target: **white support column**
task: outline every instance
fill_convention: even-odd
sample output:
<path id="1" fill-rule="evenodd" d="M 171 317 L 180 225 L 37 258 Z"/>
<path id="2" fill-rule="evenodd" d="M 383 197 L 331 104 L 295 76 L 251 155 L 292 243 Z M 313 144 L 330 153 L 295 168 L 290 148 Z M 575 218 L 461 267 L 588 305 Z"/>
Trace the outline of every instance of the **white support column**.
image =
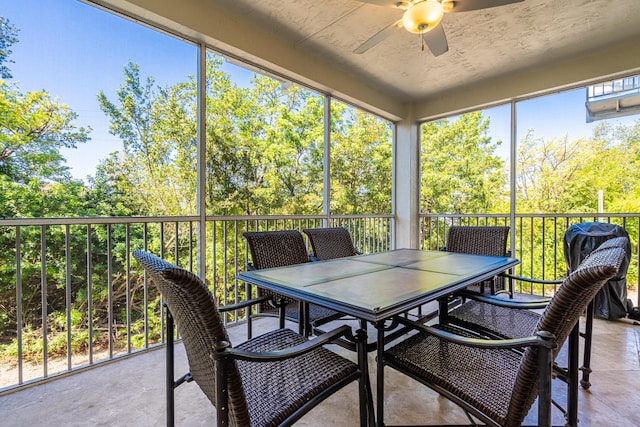
<path id="1" fill-rule="evenodd" d="M 197 83 L 197 138 L 198 142 L 197 179 L 197 214 L 199 217 L 197 232 L 197 275 L 204 281 L 206 278 L 206 247 L 207 249 L 206 232 L 206 86 L 206 56 L 207 52 L 205 43 L 201 43 L 199 47 Z"/>
<path id="2" fill-rule="evenodd" d="M 517 147 L 517 104 L 515 101 L 511 101 L 511 123 L 510 146 L 510 225 L 511 229 L 510 236 L 510 243 L 509 247 L 513 257 L 517 257 L 516 250 L 516 225 L 517 197 Z"/>
<path id="3" fill-rule="evenodd" d="M 394 156 L 394 210 L 396 218 L 395 223 L 395 248 L 419 248 L 420 241 L 419 236 L 419 216 L 420 162 L 419 126 L 415 121 L 413 112 L 404 119 L 396 124 L 394 145 L 395 149 Z"/>
<path id="4" fill-rule="evenodd" d="M 323 178 L 323 206 L 322 213 L 325 217 L 323 220 L 323 227 L 329 227 L 329 223 L 331 204 L 330 206 L 331 194 L 331 172 L 330 168 L 331 162 L 330 163 L 331 149 L 331 97 L 325 94 L 324 101 L 324 165 L 323 169 L 324 173 Z"/>

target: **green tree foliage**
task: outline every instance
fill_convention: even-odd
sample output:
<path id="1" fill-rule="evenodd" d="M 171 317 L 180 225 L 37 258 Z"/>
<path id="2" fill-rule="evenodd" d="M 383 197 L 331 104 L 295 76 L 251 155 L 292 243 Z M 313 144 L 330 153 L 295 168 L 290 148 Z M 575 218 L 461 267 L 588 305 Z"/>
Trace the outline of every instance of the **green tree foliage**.
<path id="1" fill-rule="evenodd" d="M 372 115 L 358 110 L 347 108 L 342 104 L 332 103 L 331 166 L 331 211 L 340 214 L 372 214 L 391 213 L 392 161 L 392 141 L 390 124 Z"/>
<path id="2" fill-rule="evenodd" d="M 45 90 L 23 94 L 16 85 L 3 79 L 12 77 L 5 65 L 11 52 L 9 46 L 17 42 L 16 30 L 5 18 L 0 18 L 0 132 L 0 218 L 66 217 L 95 215 L 102 206 L 96 202 L 102 198 L 79 181 L 71 179 L 65 159 L 60 152 L 60 148 L 73 148 L 89 140 L 90 128 L 79 127 L 74 123 L 78 116 L 69 107 L 52 99 Z M 25 325 L 27 331 L 41 334 L 42 327 L 53 328 L 59 313 L 65 313 L 66 259 L 67 255 L 74 273 L 69 276 L 72 296 L 87 283 L 86 254 L 86 235 L 81 231 L 55 227 L 24 226 L 19 228 L 0 227 L 0 334 L 0 341 L 5 341 L 14 334 L 19 324 Z M 20 288 L 22 299 L 22 319 L 17 319 L 16 282 L 18 275 L 16 259 L 19 252 Z M 47 302 L 46 309 L 48 314 L 43 322 L 41 302 L 44 293 Z M 46 242 L 46 251 L 41 251 L 41 242 Z"/>
<path id="3" fill-rule="evenodd" d="M 183 215 L 195 213 L 194 179 L 196 170 L 191 151 L 195 148 L 195 136 L 193 94 L 189 93 L 190 85 L 178 85 L 172 88 L 156 88 L 153 77 L 141 82 L 138 64 L 129 63 L 124 68 L 125 81 L 117 92 L 117 104 L 109 100 L 102 91 L 98 96 L 100 106 L 110 120 L 110 132 L 123 141 L 123 151 L 113 153 L 100 165 L 98 173 L 101 185 L 113 188 L 112 193 L 119 195 L 124 206 L 130 206 L 138 209 L 137 215 Z"/>
<path id="4" fill-rule="evenodd" d="M 260 122 L 260 132 L 254 136 L 249 136 L 245 150 L 255 150 L 254 165 L 258 166 L 260 171 L 254 183 L 258 198 L 246 213 L 259 213 L 316 214 L 321 212 L 322 201 L 323 111 L 323 98 L 300 87 L 283 87 L 278 81 L 264 77 L 257 77 L 255 81 L 254 98 L 262 115 Z"/>
<path id="5" fill-rule="evenodd" d="M 283 85 L 275 79 L 255 75 L 250 88 L 242 88 L 232 82 L 230 76 L 222 70 L 222 58 L 210 55 L 207 62 L 206 100 L 206 197 L 208 214 L 317 214 L 321 212 L 323 183 L 324 99 L 301 87 Z M 152 78 L 141 81 L 139 66 L 131 63 L 124 68 L 125 81 L 117 93 L 117 101 L 109 100 L 103 92 L 99 96 L 100 106 L 111 122 L 111 132 L 123 140 L 123 150 L 113 154 L 100 165 L 96 178 L 110 193 L 120 194 L 125 206 L 138 206 L 142 215 L 185 215 L 194 213 L 196 200 L 195 185 L 197 158 L 197 146 L 195 113 L 196 85 L 193 79 L 186 83 L 164 88 L 156 87 Z M 340 106 L 333 109 L 334 145 L 334 209 L 342 213 L 390 212 L 391 179 L 391 146 L 389 125 L 362 112 L 348 112 Z"/>
<path id="6" fill-rule="evenodd" d="M 0 16 L 0 79 L 11 79 L 12 77 L 10 70 L 6 64 L 7 62 L 12 63 L 13 61 L 8 58 L 12 52 L 10 48 L 12 45 L 18 41 L 17 33 L 18 29 L 10 23 L 10 22 L 7 18 Z"/>
<path id="7" fill-rule="evenodd" d="M 37 179 L 33 179 L 24 184 L 12 180 L 6 175 L 0 174 L 0 216 L 12 218 L 72 217 L 88 215 L 96 208 L 91 198 L 92 192 L 83 185 L 81 181 L 73 180 L 62 183 L 57 182 L 45 183 Z"/>
<path id="8" fill-rule="evenodd" d="M 616 177 L 624 185 L 621 185 L 621 194 L 609 203 L 610 210 L 616 212 L 640 212 L 640 120 L 638 120 L 631 126 L 623 126 L 619 127 L 613 131 L 614 138 L 619 141 L 620 148 L 624 153 L 624 157 L 620 160 L 624 175 Z"/>
<path id="9" fill-rule="evenodd" d="M 209 60 L 208 76 L 221 76 L 216 79 L 208 79 L 207 94 L 207 212 L 215 214 L 268 214 L 317 213 L 322 200 L 322 158 L 323 106 L 321 98 L 300 87 L 284 87 L 278 81 L 262 76 L 254 76 L 251 88 L 241 88 L 231 82 L 229 77 L 220 70 L 221 60 L 214 57 Z"/>
<path id="10" fill-rule="evenodd" d="M 63 148 L 75 148 L 77 144 L 86 142 L 89 138 L 90 128 L 77 127 L 73 122 L 78 116 L 66 106 L 51 99 L 47 91 L 40 91 L 23 94 L 16 85 L 5 81 L 12 77 L 6 63 L 12 61 L 8 58 L 11 53 L 10 46 L 18 41 L 16 28 L 5 17 L 0 17 L 0 174 L 17 183 L 25 184 L 33 180 L 45 182 L 66 182 L 71 179 L 65 161 L 59 150 Z"/>
<path id="11" fill-rule="evenodd" d="M 90 128 L 77 127 L 72 123 L 78 116 L 66 106 L 51 100 L 45 91 L 28 93 L 24 95 L 12 85 L 0 80 L 0 173 L 9 177 L 14 181 L 24 183 L 35 178 L 45 181 L 68 181 L 70 178 L 64 157 L 59 152 L 60 148 L 75 148 L 79 143 L 87 142 Z"/>
<path id="12" fill-rule="evenodd" d="M 495 150 L 502 142 L 492 140 L 488 135 L 489 119 L 484 117 L 480 111 L 459 116 L 456 120 L 443 119 L 427 123 L 422 126 L 421 149 L 421 209 L 423 213 L 495 213 L 498 207 L 503 208 L 508 197 L 508 190 L 503 160 L 495 154 Z"/>
<path id="13" fill-rule="evenodd" d="M 570 140 L 567 135 L 547 140 L 535 136 L 534 130 L 529 130 L 518 146 L 517 189 L 517 213 L 553 213 L 598 213 L 598 192 L 602 191 L 605 212 L 637 212 L 640 178 L 638 171 L 640 143 L 640 121 L 631 126 L 614 127 L 604 122 L 595 127 L 591 136 Z M 553 221 L 523 221 L 519 234 L 532 237 L 529 245 L 523 245 L 522 253 L 516 255 L 527 264 L 525 274 L 535 277 L 551 279 L 564 276 L 566 269 L 563 251 L 563 237 L 566 224 L 562 224 L 560 232 Z M 623 225 L 633 241 L 637 241 L 637 224 L 629 222 Z M 628 275 L 629 283 L 633 283 L 632 277 L 637 277 L 637 272 L 629 270 Z M 555 251 L 555 258 L 550 256 Z M 555 259 L 561 260 L 556 264 Z"/>
<path id="14" fill-rule="evenodd" d="M 322 210 L 324 122 L 324 98 L 301 87 L 285 85 L 267 76 L 254 76 L 250 87 L 239 87 L 223 69 L 223 59 L 209 54 L 206 66 L 206 125 L 205 184 L 206 210 L 208 215 L 317 214 Z M 110 131 L 123 140 L 123 150 L 110 155 L 99 167 L 93 182 L 124 212 L 130 211 L 137 215 L 187 215 L 195 213 L 197 149 L 196 120 L 196 83 L 194 79 L 169 87 L 157 87 L 152 78 L 142 78 L 138 65 L 129 62 L 124 68 L 124 80 L 113 101 L 101 92 L 98 99 L 111 124 Z M 343 213 L 368 212 L 391 212 L 391 145 L 389 125 L 367 114 L 347 110 L 338 104 L 333 111 L 334 141 L 334 196 L 338 203 L 333 207 Z M 225 231 L 216 229 L 209 241 L 215 241 L 217 254 L 225 252 L 227 262 L 244 263 L 244 249 L 227 244 Z M 227 292 L 233 294 L 235 282 L 231 269 L 228 277 L 215 277 L 213 285 L 222 299 Z M 181 228 L 174 243 L 182 247 L 190 247 L 192 230 Z M 223 272 L 226 266 L 218 265 L 216 271 Z M 187 253 L 182 265 L 192 256 Z"/>
<path id="15" fill-rule="evenodd" d="M 571 141 L 565 136 L 550 140 L 536 137 L 531 129 L 520 142 L 518 149 L 517 206 L 518 213 L 573 213 L 598 212 L 598 192 L 602 191 L 604 196 L 605 210 L 609 212 L 625 212 L 636 211 L 639 179 L 638 175 L 640 136 L 638 122 L 633 126 L 622 126 L 615 129 L 606 122 L 595 127 L 592 136 Z"/>

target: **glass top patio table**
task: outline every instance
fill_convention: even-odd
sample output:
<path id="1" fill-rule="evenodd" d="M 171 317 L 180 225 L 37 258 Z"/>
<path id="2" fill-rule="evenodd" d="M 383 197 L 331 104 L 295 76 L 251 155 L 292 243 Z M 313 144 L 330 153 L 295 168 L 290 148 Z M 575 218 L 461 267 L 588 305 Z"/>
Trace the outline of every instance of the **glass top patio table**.
<path id="1" fill-rule="evenodd" d="M 399 249 L 386 252 L 300 264 L 276 268 L 242 272 L 237 279 L 310 303 L 321 305 L 366 321 L 377 323 L 477 282 L 494 276 L 518 264 L 519 260 L 508 257 L 485 256 L 437 251 L 426 251 L 414 249 Z"/>

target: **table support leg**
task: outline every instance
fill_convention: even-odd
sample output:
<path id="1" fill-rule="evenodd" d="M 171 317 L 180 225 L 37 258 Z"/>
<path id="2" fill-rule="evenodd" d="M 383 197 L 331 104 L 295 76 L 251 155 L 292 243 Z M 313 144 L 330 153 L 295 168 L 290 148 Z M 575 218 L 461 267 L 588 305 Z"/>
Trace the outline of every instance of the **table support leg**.
<path id="1" fill-rule="evenodd" d="M 377 364 L 376 368 L 377 376 L 377 423 L 377 427 L 384 427 L 384 365 L 383 361 L 384 345 L 384 334 L 385 330 L 383 322 L 376 324 L 377 332 Z"/>
<path id="2" fill-rule="evenodd" d="M 449 308 L 448 301 L 448 297 L 444 296 L 446 297 L 441 297 L 438 301 L 439 308 L 438 311 L 439 324 L 444 324 L 448 323 L 448 312 Z"/>
<path id="3" fill-rule="evenodd" d="M 361 391 L 361 395 L 366 397 L 366 402 L 361 401 L 361 416 L 366 413 L 366 419 L 361 419 L 361 423 L 371 427 L 375 426 L 375 419 L 372 389 L 370 379 L 368 366 L 367 335 L 366 321 L 360 320 L 361 328 L 356 331 L 356 338 L 358 361 L 359 366 L 362 371 L 362 375 L 360 383 Z"/>

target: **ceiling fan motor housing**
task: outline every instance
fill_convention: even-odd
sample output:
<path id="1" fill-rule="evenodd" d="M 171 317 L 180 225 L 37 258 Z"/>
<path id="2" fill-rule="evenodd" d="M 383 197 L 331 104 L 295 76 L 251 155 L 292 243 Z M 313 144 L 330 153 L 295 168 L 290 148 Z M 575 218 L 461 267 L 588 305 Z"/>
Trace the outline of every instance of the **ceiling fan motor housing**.
<path id="1" fill-rule="evenodd" d="M 402 19 L 404 28 L 411 33 L 418 34 L 424 33 L 429 31 L 440 23 L 444 14 L 442 4 L 437 0 L 426 0 L 414 4 L 405 11 Z"/>

